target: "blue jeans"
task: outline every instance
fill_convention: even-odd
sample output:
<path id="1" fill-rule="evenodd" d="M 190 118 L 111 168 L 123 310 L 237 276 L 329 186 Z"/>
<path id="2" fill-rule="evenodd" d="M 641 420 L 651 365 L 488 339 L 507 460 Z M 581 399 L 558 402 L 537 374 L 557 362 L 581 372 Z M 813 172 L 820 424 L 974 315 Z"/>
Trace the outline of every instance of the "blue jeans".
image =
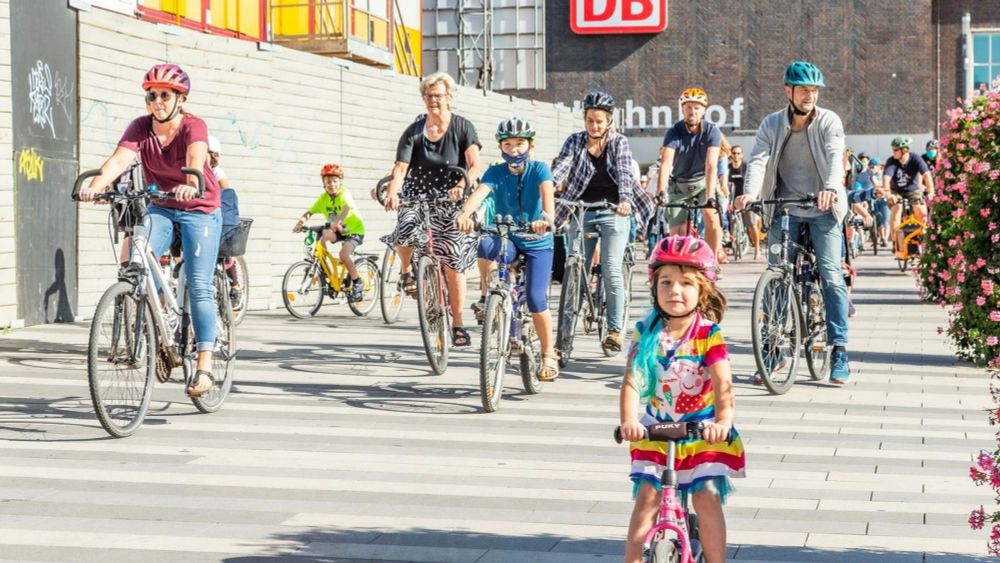
<path id="1" fill-rule="evenodd" d="M 624 315 L 625 299 L 624 282 L 622 267 L 625 251 L 629 238 L 631 221 L 630 217 L 623 217 L 609 210 L 587 211 L 584 218 L 584 233 L 596 233 L 600 228 L 600 261 L 607 306 L 607 322 L 610 331 L 622 333 Z M 598 241 L 597 238 L 585 238 L 583 252 L 584 264 L 590 264 Z M 579 227 L 572 219 L 567 233 L 569 241 L 574 241 Z"/>
<path id="2" fill-rule="evenodd" d="M 879 227 L 888 226 L 890 215 L 890 210 L 885 199 L 880 198 L 872 201 L 873 210 L 876 218 L 876 222 Z"/>
<path id="3" fill-rule="evenodd" d="M 842 267 L 843 245 L 844 236 L 841 224 L 837 222 L 832 213 L 827 213 L 814 217 L 798 217 L 790 214 L 790 229 L 789 234 L 792 241 L 799 242 L 799 224 L 806 224 L 817 258 L 817 265 L 821 279 L 825 306 L 828 342 L 835 346 L 846 346 L 848 342 L 848 292 Z M 778 236 L 781 228 L 780 214 L 776 214 L 768 235 Z M 769 251 L 768 256 L 769 265 L 778 265 L 781 257 Z M 792 253 L 788 259 L 794 262 L 795 257 Z"/>
<path id="4" fill-rule="evenodd" d="M 214 349 L 216 337 L 216 307 L 213 297 L 212 282 L 215 264 L 217 260 L 222 227 L 222 215 L 219 209 L 207 214 L 199 212 L 177 210 L 150 205 L 148 214 L 144 219 L 144 225 L 147 229 L 149 243 L 154 256 L 161 256 L 169 247 L 173 239 L 174 224 L 178 224 L 180 228 L 188 292 L 191 304 L 192 316 L 197 351 L 210 351 Z"/>
<path id="5" fill-rule="evenodd" d="M 507 264 L 514 262 L 518 254 L 525 256 L 525 289 L 529 313 L 541 313 L 548 310 L 548 288 L 552 274 L 553 248 L 526 250 L 520 250 L 515 247 L 514 242 L 509 242 L 507 249 L 507 255 L 501 259 Z M 500 252 L 501 248 L 499 236 L 480 238 L 478 250 L 478 257 L 495 262 L 501 261 Z"/>

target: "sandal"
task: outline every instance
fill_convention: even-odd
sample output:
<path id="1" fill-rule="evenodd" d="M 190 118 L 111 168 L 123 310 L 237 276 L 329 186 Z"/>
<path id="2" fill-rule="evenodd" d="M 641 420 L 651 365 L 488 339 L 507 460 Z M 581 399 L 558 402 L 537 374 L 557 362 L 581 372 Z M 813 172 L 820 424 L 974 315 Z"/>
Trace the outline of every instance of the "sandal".
<path id="1" fill-rule="evenodd" d="M 623 339 L 620 332 L 610 331 L 604 342 L 602 344 L 603 348 L 611 352 L 616 353 L 622 352 Z"/>
<path id="2" fill-rule="evenodd" d="M 186 389 L 186 392 L 189 397 L 199 397 L 209 391 L 214 387 L 215 383 L 214 379 L 209 371 L 203 370 L 197 370 L 195 375 L 194 384 L 189 384 Z"/>
<path id="3" fill-rule="evenodd" d="M 471 338 L 468 331 L 463 327 L 452 327 L 452 345 L 458 347 L 466 347 L 471 345 Z"/>
<path id="4" fill-rule="evenodd" d="M 538 370 L 537 376 L 540 381 L 547 382 L 555 381 L 559 374 L 559 358 L 557 353 L 554 352 L 542 353 L 542 362 Z"/>
<path id="5" fill-rule="evenodd" d="M 408 272 L 400 274 L 399 282 L 403 292 L 410 297 L 414 297 L 417 292 L 416 281 L 415 277 L 412 273 Z"/>

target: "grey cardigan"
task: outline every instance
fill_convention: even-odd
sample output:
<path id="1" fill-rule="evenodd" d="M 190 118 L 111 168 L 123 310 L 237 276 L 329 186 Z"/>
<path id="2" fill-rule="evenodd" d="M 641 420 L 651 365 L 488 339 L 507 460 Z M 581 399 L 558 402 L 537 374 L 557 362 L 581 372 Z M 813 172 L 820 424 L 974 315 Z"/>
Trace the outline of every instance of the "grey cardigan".
<path id="1" fill-rule="evenodd" d="M 824 190 L 836 191 L 837 197 L 832 210 L 838 223 L 843 221 L 848 211 L 847 194 L 843 183 L 844 175 L 843 158 L 845 143 L 842 121 L 836 113 L 816 106 L 814 117 L 807 127 L 807 136 L 818 174 L 824 181 Z M 789 135 L 791 119 L 790 110 L 786 108 L 765 116 L 757 131 L 754 146 L 748 161 L 744 192 L 752 200 L 774 198 L 777 190 L 778 164 Z"/>

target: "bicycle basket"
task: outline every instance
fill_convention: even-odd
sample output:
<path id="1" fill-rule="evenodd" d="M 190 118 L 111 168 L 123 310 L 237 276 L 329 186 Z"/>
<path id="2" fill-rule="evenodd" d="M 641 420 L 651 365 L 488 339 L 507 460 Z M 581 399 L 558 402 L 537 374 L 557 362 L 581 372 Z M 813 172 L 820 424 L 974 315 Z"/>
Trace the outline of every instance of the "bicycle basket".
<path id="1" fill-rule="evenodd" d="M 239 225 L 232 229 L 228 234 L 224 236 L 220 243 L 219 252 L 219 257 L 234 257 L 241 256 L 245 254 L 249 236 L 250 228 L 253 222 L 253 218 L 244 218 L 240 220 Z"/>

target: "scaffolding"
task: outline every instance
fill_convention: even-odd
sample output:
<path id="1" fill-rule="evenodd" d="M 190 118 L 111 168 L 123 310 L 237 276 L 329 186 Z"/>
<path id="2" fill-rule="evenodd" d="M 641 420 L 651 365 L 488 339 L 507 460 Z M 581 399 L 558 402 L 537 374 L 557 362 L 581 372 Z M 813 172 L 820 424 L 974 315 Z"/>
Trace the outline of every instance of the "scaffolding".
<path id="1" fill-rule="evenodd" d="M 486 90 L 545 89 L 545 27 L 544 0 L 423 0 L 424 30 L 424 72 L 444 71 L 455 77 L 458 83 Z"/>

